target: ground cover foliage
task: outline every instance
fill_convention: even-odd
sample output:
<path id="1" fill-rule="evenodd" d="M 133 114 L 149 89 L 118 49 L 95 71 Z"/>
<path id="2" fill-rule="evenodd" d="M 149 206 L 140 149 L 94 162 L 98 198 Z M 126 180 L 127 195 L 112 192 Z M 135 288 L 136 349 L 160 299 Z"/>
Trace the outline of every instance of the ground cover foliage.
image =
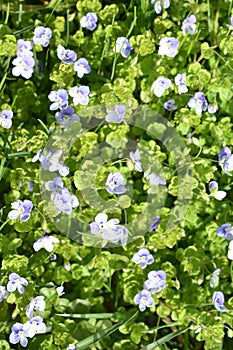
<path id="1" fill-rule="evenodd" d="M 233 237 L 232 193 L 233 149 L 232 127 L 233 91 L 233 12 L 232 1 L 189 0 L 151 1 L 147 0 L 115 1 L 82 0 L 22 1 L 1 1 L 0 44 L 0 178 L 1 182 L 0 227 L 1 278 L 0 283 L 0 349 L 114 349 L 136 350 L 141 349 L 231 349 L 233 344 L 233 263 L 232 245 Z M 170 217 L 174 225 L 168 229 Z M 75 219 L 81 224 L 78 232 Z M 152 204 L 147 208 L 148 197 Z"/>

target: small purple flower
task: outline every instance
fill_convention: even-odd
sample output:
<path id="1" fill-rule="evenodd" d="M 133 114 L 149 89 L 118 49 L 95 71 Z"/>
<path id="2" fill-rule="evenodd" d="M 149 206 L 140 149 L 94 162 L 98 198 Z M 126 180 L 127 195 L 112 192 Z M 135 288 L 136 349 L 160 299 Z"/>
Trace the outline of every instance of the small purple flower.
<path id="1" fill-rule="evenodd" d="M 158 53 L 160 55 L 165 55 L 168 57 L 175 57 L 177 53 L 178 45 L 179 47 L 179 42 L 176 38 L 172 37 L 166 37 L 161 39 L 159 45 L 160 45 Z"/>
<path id="2" fill-rule="evenodd" d="M 129 155 L 133 163 L 136 170 L 140 172 L 142 172 L 143 171 L 140 160 L 140 153 L 138 149 L 134 152 L 130 152 Z"/>
<path id="3" fill-rule="evenodd" d="M 148 249 L 144 248 L 142 248 L 136 253 L 135 253 L 132 259 L 134 263 L 139 264 L 141 269 L 145 269 L 146 267 L 154 262 L 154 258 L 153 257 L 150 253 Z"/>
<path id="4" fill-rule="evenodd" d="M 49 45 L 51 36 L 52 36 L 52 32 L 50 28 L 48 28 L 41 26 L 37 26 L 34 31 L 34 35 L 32 41 L 33 39 L 34 44 L 39 45 L 43 45 L 41 46 L 46 47 Z"/>
<path id="5" fill-rule="evenodd" d="M 112 229 L 104 230 L 103 230 L 102 234 L 102 238 L 107 241 L 113 243 L 118 243 L 120 240 L 123 247 L 126 245 L 127 239 L 127 238 L 129 234 L 128 230 L 123 226 L 121 225 L 115 225 Z"/>
<path id="6" fill-rule="evenodd" d="M 184 36 L 185 35 L 188 33 L 192 35 L 195 34 L 196 28 L 196 17 L 195 15 L 191 15 L 189 16 L 184 20 L 182 24 L 182 28 L 181 28 Z"/>
<path id="7" fill-rule="evenodd" d="M 61 241 L 58 238 L 46 235 L 41 237 L 33 244 L 33 247 L 36 252 L 43 248 L 47 251 L 50 252 L 52 252 L 54 248 L 53 245 L 54 243 L 58 243 Z"/>
<path id="8" fill-rule="evenodd" d="M 160 221 L 160 216 L 156 216 L 154 217 L 150 220 L 150 222 L 151 224 L 148 231 L 151 232 L 158 228 Z"/>
<path id="9" fill-rule="evenodd" d="M 211 114 L 215 114 L 218 110 L 218 108 L 217 103 L 212 103 L 214 104 L 209 104 L 208 107 L 208 112 Z"/>
<path id="10" fill-rule="evenodd" d="M 221 224 L 220 228 L 218 228 L 216 232 L 219 237 L 223 237 L 229 241 L 233 240 L 233 228 L 231 224 L 227 223 L 222 225 Z"/>
<path id="11" fill-rule="evenodd" d="M 233 156 L 232 154 L 228 156 L 225 161 L 222 168 L 223 168 L 223 169 L 228 175 L 232 176 L 231 172 L 233 171 Z"/>
<path id="12" fill-rule="evenodd" d="M 83 105 L 87 105 L 89 101 L 89 98 L 90 90 L 88 86 L 80 86 L 79 89 L 76 85 L 75 87 L 70 88 L 69 93 L 72 98 L 73 96 L 73 102 L 75 106 L 79 104 Z"/>
<path id="13" fill-rule="evenodd" d="M 55 117 L 57 121 L 59 124 L 65 126 L 63 127 L 67 127 L 72 123 L 76 121 L 80 122 L 80 118 L 75 113 L 74 107 L 68 106 L 67 107 L 63 109 L 58 112 L 56 112 Z"/>
<path id="14" fill-rule="evenodd" d="M 11 128 L 12 125 L 12 121 L 13 113 L 11 110 L 3 110 L 0 114 L 0 125 L 5 128 L 7 129 Z"/>
<path id="15" fill-rule="evenodd" d="M 203 114 L 202 113 L 202 111 L 206 111 L 207 109 L 208 104 L 207 101 L 204 96 L 204 93 L 200 92 L 196 92 L 198 93 L 195 93 L 194 97 L 193 97 L 189 100 L 188 105 L 191 108 L 195 108 L 195 111 L 197 115 Z"/>
<path id="16" fill-rule="evenodd" d="M 88 12 L 86 15 L 81 18 L 80 23 L 81 27 L 84 28 L 88 29 L 92 31 L 97 27 L 97 24 L 98 18 L 96 14 L 92 12 Z"/>
<path id="17" fill-rule="evenodd" d="M 185 93 L 189 90 L 188 89 L 186 85 L 186 74 L 184 73 L 182 74 L 177 74 L 175 77 L 175 83 L 178 88 L 178 93 L 180 94 Z"/>
<path id="18" fill-rule="evenodd" d="M 151 186 L 156 185 L 166 185 L 166 181 L 159 176 L 159 175 L 152 173 L 150 174 L 147 169 L 147 171 L 144 174 L 144 176 L 149 182 Z"/>
<path id="19" fill-rule="evenodd" d="M 5 286 L 0 286 L 0 302 L 4 301 L 3 300 L 3 299 L 7 299 L 7 298 L 9 294 L 10 293 L 6 290 Z"/>
<path id="20" fill-rule="evenodd" d="M 12 62 L 12 63 L 15 67 L 12 68 L 12 75 L 15 76 L 20 76 L 20 75 L 26 79 L 32 78 L 31 77 L 34 71 L 35 60 L 34 59 L 31 55 L 22 55 L 24 56 L 19 56 L 15 58 Z"/>
<path id="21" fill-rule="evenodd" d="M 91 71 L 90 65 L 89 64 L 87 60 L 88 59 L 82 58 L 81 57 L 78 61 L 74 62 L 74 63 L 73 67 L 75 71 L 76 71 L 79 78 L 81 78 L 85 75 L 83 74 L 89 74 Z"/>
<path id="22" fill-rule="evenodd" d="M 150 291 L 152 294 L 157 293 L 161 291 L 165 288 L 166 284 L 166 274 L 164 270 L 160 270 L 156 271 L 150 271 L 148 274 L 148 280 L 145 281 L 144 286 L 145 289 L 150 290 Z"/>
<path id="23" fill-rule="evenodd" d="M 48 96 L 49 100 L 52 102 L 53 102 L 50 106 L 50 110 L 57 110 L 58 108 L 62 109 L 67 107 L 68 105 L 68 95 L 67 91 L 63 89 L 60 89 L 56 91 L 51 91 Z"/>
<path id="24" fill-rule="evenodd" d="M 217 310 L 223 312 L 227 311 L 224 305 L 224 294 L 222 292 L 218 291 L 217 291 L 215 292 L 214 293 L 212 298 L 212 302 Z"/>
<path id="25" fill-rule="evenodd" d="M 171 82 L 172 83 L 170 79 L 163 77 L 158 77 L 153 83 L 151 87 L 151 89 L 157 97 L 161 97 L 164 93 L 166 89 L 167 89 L 171 86 Z"/>
<path id="26" fill-rule="evenodd" d="M 77 350 L 77 348 L 75 344 L 69 344 L 67 348 L 65 349 L 68 350 Z"/>
<path id="27" fill-rule="evenodd" d="M 110 173 L 108 176 L 106 183 L 106 187 L 105 187 L 108 192 L 112 194 L 122 194 L 126 192 L 126 189 L 124 185 L 124 179 L 123 175 L 119 172 L 114 172 L 116 173 Z"/>
<path id="28" fill-rule="evenodd" d="M 28 285 L 28 281 L 24 278 L 19 276 L 19 275 L 15 273 L 11 273 L 9 276 L 9 280 L 7 284 L 7 291 L 9 292 L 13 292 L 17 289 L 20 294 L 23 294 L 25 290 L 24 287 Z"/>
<path id="29" fill-rule="evenodd" d="M 69 49 L 65 49 L 62 45 L 59 44 L 57 48 L 57 55 L 60 60 L 64 63 L 68 64 L 72 64 L 76 61 L 77 57 L 77 55 L 74 51 Z"/>
<path id="30" fill-rule="evenodd" d="M 117 104 L 116 106 L 115 104 L 114 110 L 108 110 L 107 108 L 107 114 L 105 118 L 106 121 L 109 122 L 121 123 L 124 117 L 125 113 L 126 110 L 124 105 Z"/>
<path id="31" fill-rule="evenodd" d="M 30 182 L 29 180 L 28 185 L 27 187 L 29 192 L 33 192 L 35 184 L 34 186 L 34 184 L 31 180 Z"/>
<path id="32" fill-rule="evenodd" d="M 58 150 L 53 153 L 51 152 L 53 151 L 49 150 L 48 149 L 47 154 L 43 155 L 43 150 L 41 151 L 39 151 L 36 156 L 33 157 L 32 161 L 34 162 L 38 160 L 40 161 L 43 169 L 52 172 L 58 171 L 61 176 L 67 176 L 69 173 L 69 168 L 61 162 L 60 163 L 59 159 L 63 152 L 62 150 Z"/>
<path id="33" fill-rule="evenodd" d="M 29 220 L 30 216 L 30 213 L 33 207 L 33 203 L 29 200 L 23 200 L 25 201 L 18 200 L 12 203 L 11 204 L 11 205 L 14 210 L 12 210 L 8 213 L 8 217 L 11 219 L 15 219 L 19 216 L 20 216 L 20 220 L 21 222 L 25 222 Z"/>
<path id="34" fill-rule="evenodd" d="M 59 214 L 62 213 L 64 213 L 68 215 L 72 213 L 72 209 L 78 206 L 79 204 L 78 198 L 74 195 L 71 195 L 67 188 L 64 188 L 61 193 L 59 193 L 55 194 L 54 199 L 54 204 L 56 209 Z"/>
<path id="35" fill-rule="evenodd" d="M 12 344 L 17 344 L 19 341 L 22 347 L 26 347 L 28 343 L 27 334 L 27 333 L 24 328 L 24 325 L 21 323 L 16 322 L 12 327 L 11 330 L 12 331 L 9 337 L 9 342 Z"/>
<path id="36" fill-rule="evenodd" d="M 167 101 L 164 103 L 164 108 L 169 111 L 172 111 L 177 109 L 177 106 L 175 105 L 175 101 L 172 99 Z"/>
<path id="37" fill-rule="evenodd" d="M 128 39 L 124 37 L 118 37 L 116 41 L 116 45 L 114 51 L 117 53 L 121 52 L 122 57 L 127 58 L 130 54 L 133 49 Z"/>
<path id="38" fill-rule="evenodd" d="M 119 222 L 119 220 L 117 219 L 110 219 L 108 222 L 108 218 L 107 214 L 103 213 L 99 213 L 95 218 L 95 221 L 91 223 L 90 224 L 91 233 L 94 234 L 101 234 L 105 231 L 109 232 L 108 231 L 113 229 Z"/>
<path id="39" fill-rule="evenodd" d="M 145 289 L 139 292 L 139 293 L 135 295 L 134 299 L 134 303 L 138 305 L 139 305 L 139 309 L 141 312 L 145 311 L 146 307 L 153 307 L 154 305 L 154 300 L 149 291 Z"/>
<path id="40" fill-rule="evenodd" d="M 18 49 L 17 54 L 17 56 L 33 56 L 33 52 L 31 51 L 32 49 L 32 42 L 30 41 L 26 41 L 22 39 L 18 39 L 17 42 Z"/>
<path id="41" fill-rule="evenodd" d="M 31 300 L 26 309 L 26 315 L 29 319 L 33 318 L 33 311 L 44 311 L 45 307 L 45 297 L 43 296 L 37 296 L 37 297 Z"/>
<path id="42" fill-rule="evenodd" d="M 44 322 L 43 321 L 42 317 L 38 316 L 34 316 L 36 317 L 33 317 L 23 325 L 23 327 L 28 337 L 32 338 L 36 334 L 41 334 L 46 332 L 46 326 Z"/>
<path id="43" fill-rule="evenodd" d="M 211 181 L 209 184 L 210 195 L 214 197 L 214 198 L 218 200 L 222 200 L 224 197 L 225 199 L 225 197 L 227 193 L 224 191 L 218 191 L 218 183 L 215 181 Z"/>
<path id="44" fill-rule="evenodd" d="M 154 4 L 154 9 L 156 13 L 157 14 L 161 14 L 162 10 L 165 9 L 169 8 L 170 6 L 170 1 L 168 0 L 157 0 L 159 1 L 154 2 L 156 1 L 151 1 L 152 4 Z"/>
<path id="45" fill-rule="evenodd" d="M 217 269 L 214 271 L 212 276 L 210 280 L 210 287 L 213 288 L 215 287 L 215 283 L 217 279 L 221 272 L 221 269 L 217 268 L 219 269 Z"/>
<path id="46" fill-rule="evenodd" d="M 223 166 L 226 160 L 230 155 L 231 157 L 231 151 L 229 147 L 225 146 L 226 147 L 223 147 L 220 151 L 218 158 L 219 158 L 219 164 L 223 169 Z"/>

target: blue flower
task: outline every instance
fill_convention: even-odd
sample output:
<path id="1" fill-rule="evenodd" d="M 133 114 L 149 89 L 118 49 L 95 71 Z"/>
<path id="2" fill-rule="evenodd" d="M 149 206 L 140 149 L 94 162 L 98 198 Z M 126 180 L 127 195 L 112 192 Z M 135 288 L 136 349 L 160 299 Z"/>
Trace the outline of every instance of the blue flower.
<path id="1" fill-rule="evenodd" d="M 124 117 L 125 113 L 126 110 L 124 105 L 117 104 L 116 106 L 115 104 L 114 110 L 108 110 L 107 108 L 107 114 L 105 118 L 106 121 L 109 122 L 121 123 Z"/>
<path id="2" fill-rule="evenodd" d="M 68 105 L 68 95 L 67 91 L 63 89 L 60 89 L 56 91 L 51 91 L 48 96 L 49 100 L 52 102 L 53 102 L 50 106 L 50 110 L 57 110 L 58 108 L 62 109 L 67 107 Z"/>
<path id="3" fill-rule="evenodd" d="M 224 294 L 222 292 L 218 291 L 217 291 L 215 292 L 214 293 L 212 298 L 212 302 L 217 310 L 222 312 L 227 311 L 224 305 Z"/>
<path id="4" fill-rule="evenodd" d="M 141 269 L 147 268 L 146 267 L 154 262 L 154 258 L 153 257 L 150 253 L 148 249 L 144 248 L 141 248 L 138 252 L 134 254 L 133 259 L 132 259 L 134 263 L 139 264 Z"/>
<path id="5" fill-rule="evenodd" d="M 55 117 L 57 121 L 60 125 L 62 125 L 67 128 L 70 124 L 76 121 L 80 122 L 80 118 L 75 113 L 75 112 L 74 108 L 68 105 L 67 107 L 57 112 L 56 111 Z"/>
<path id="6" fill-rule="evenodd" d="M 41 46 L 46 47 L 49 45 L 51 36 L 52 36 L 52 32 L 50 28 L 48 28 L 41 26 L 37 26 L 34 31 L 34 35 L 32 39 L 34 43 L 34 44 L 39 45 L 43 45 Z"/>
<path id="7" fill-rule="evenodd" d="M 189 16 L 184 20 L 182 24 L 182 28 L 181 28 L 184 36 L 185 35 L 188 33 L 192 35 L 195 34 L 196 26 L 196 17 L 195 15 L 191 15 Z"/>
<path id="8" fill-rule="evenodd" d="M 26 41 L 22 39 L 18 39 L 17 42 L 18 49 L 17 54 L 17 56 L 33 56 L 33 52 L 31 51 L 33 46 L 32 47 L 32 42 L 30 41 Z"/>
<path id="9" fill-rule="evenodd" d="M 9 342 L 12 344 L 17 344 L 19 341 L 22 347 L 26 347 L 28 343 L 27 334 L 27 333 L 24 328 L 24 325 L 21 323 L 16 322 L 12 327 L 11 330 L 12 331 L 9 337 Z"/>
<path id="10" fill-rule="evenodd" d="M 9 276 L 9 280 L 7 284 L 7 291 L 9 292 L 13 292 L 17 289 L 20 294 L 23 294 L 25 290 L 24 287 L 28 285 L 28 281 L 24 278 L 19 276 L 19 275 L 15 273 L 11 273 Z"/>
<path id="11" fill-rule="evenodd" d="M 30 213 L 33 207 L 33 203 L 29 200 L 23 200 L 25 201 L 18 200 L 12 203 L 11 204 L 11 205 L 14 210 L 12 210 L 8 213 L 8 217 L 11 219 L 16 219 L 19 215 L 20 217 L 20 221 L 22 222 L 26 222 L 30 217 Z"/>
<path id="12" fill-rule="evenodd" d="M 77 348 L 75 344 L 69 344 L 67 348 L 65 349 L 68 350 L 77 350 Z"/>
<path id="13" fill-rule="evenodd" d="M 204 96 L 204 93 L 200 92 L 196 92 L 198 93 L 195 93 L 194 97 L 193 97 L 189 100 L 188 105 L 191 108 L 195 108 L 195 111 L 197 115 L 203 114 L 202 113 L 202 111 L 206 111 L 207 109 L 208 104 L 207 101 Z"/>
<path id="14" fill-rule="evenodd" d="M 64 63 L 69 64 L 73 64 L 76 60 L 77 59 L 77 55 L 74 51 L 69 49 L 65 49 L 60 43 L 57 48 L 57 55 L 60 60 Z"/>
<path id="15" fill-rule="evenodd" d="M 164 103 L 164 108 L 169 111 L 172 111 L 177 109 L 177 106 L 175 106 L 175 101 L 172 99 L 167 101 Z"/>
<path id="16" fill-rule="evenodd" d="M 156 13 L 156 14 L 160 14 L 162 11 L 162 9 L 166 9 L 170 7 L 170 1 L 168 0 L 159 0 L 155 2 L 155 0 L 152 0 L 151 3 L 152 4 L 154 4 L 154 9 Z"/>
<path id="17" fill-rule="evenodd" d="M 175 57 L 177 53 L 178 45 L 179 47 L 179 42 L 176 38 L 172 37 L 165 37 L 160 40 L 159 45 L 160 45 L 158 53 L 160 55 L 165 55 L 168 57 Z"/>
<path id="18" fill-rule="evenodd" d="M 223 237 L 228 240 L 230 241 L 233 240 L 233 228 L 231 224 L 227 223 L 222 225 L 221 224 L 220 228 L 218 228 L 216 232 L 219 237 Z"/>
<path id="19" fill-rule="evenodd" d="M 224 162 L 222 167 L 225 172 L 229 175 L 232 176 L 231 172 L 233 171 L 233 155 L 231 154 L 228 156 L 227 156 Z"/>
<path id="20" fill-rule="evenodd" d="M 153 307 L 154 305 L 154 300 L 149 291 L 145 289 L 139 292 L 139 293 L 135 295 L 134 299 L 134 303 L 138 305 L 139 305 L 139 309 L 141 312 L 145 311 L 146 307 Z"/>
<path id="21" fill-rule="evenodd" d="M 94 234 L 101 234 L 105 231 L 108 231 L 113 229 L 119 222 L 119 220 L 117 219 L 110 219 L 108 222 L 108 218 L 107 214 L 103 213 L 99 213 L 95 218 L 95 221 L 91 223 L 90 224 L 91 233 Z"/>
<path id="22" fill-rule="evenodd" d="M 225 198 L 226 194 L 228 194 L 224 191 L 218 191 L 218 183 L 215 181 L 211 181 L 209 184 L 209 189 L 211 193 L 210 195 L 214 197 L 214 198 L 218 200 L 223 200 L 221 199 Z"/>
<path id="23" fill-rule="evenodd" d="M 229 158 L 231 155 L 231 151 L 229 147 L 226 146 L 221 149 L 218 157 L 219 161 L 219 165 L 223 168 L 225 162 L 227 158 Z"/>
<path id="24" fill-rule="evenodd" d="M 80 58 L 79 60 L 74 63 L 73 68 L 77 73 L 78 77 L 81 78 L 85 75 L 83 74 L 89 74 L 91 71 L 91 69 L 87 59 L 83 58 Z"/>
<path id="25" fill-rule="evenodd" d="M 29 192 L 33 192 L 35 184 L 34 186 L 34 183 L 32 181 L 28 181 L 28 186 L 27 187 Z"/>
<path id="26" fill-rule="evenodd" d="M 149 221 L 152 223 L 149 228 L 149 232 L 151 232 L 156 229 L 157 229 L 160 222 L 160 216 L 156 216 L 154 217 Z"/>
<path id="27" fill-rule="evenodd" d="M 109 193 L 114 194 L 122 194 L 126 192 L 126 189 L 124 185 L 124 179 L 123 175 L 119 172 L 114 172 L 116 173 L 110 173 L 108 176 L 106 183 L 106 189 Z"/>
<path id="28" fill-rule="evenodd" d="M 177 74 L 175 77 L 175 83 L 178 88 L 178 93 L 180 94 L 185 93 L 189 90 L 188 89 L 186 85 L 186 74 L 184 73 L 182 74 Z"/>
<path id="29" fill-rule="evenodd" d="M 39 316 L 34 316 L 36 317 L 33 317 L 23 325 L 24 330 L 26 335 L 31 338 L 34 337 L 35 334 L 41 334 L 46 332 L 46 326 L 44 322 L 43 323 L 43 318 Z"/>
<path id="30" fill-rule="evenodd" d="M 221 269 L 217 268 L 219 269 L 217 269 L 214 271 L 212 276 L 210 280 L 210 287 L 213 288 L 215 287 L 215 283 L 217 279 L 221 272 Z"/>
<path id="31" fill-rule="evenodd" d="M 137 171 L 141 172 L 143 171 L 140 160 L 140 153 L 138 149 L 134 152 L 131 151 L 129 154 L 130 157 L 133 162 L 134 166 Z"/>
<path id="32" fill-rule="evenodd" d="M 103 230 L 102 234 L 102 238 L 107 241 L 113 243 L 117 243 L 121 241 L 122 246 L 124 247 L 126 244 L 129 233 L 127 229 L 122 225 L 116 225 L 111 229 L 107 230 Z"/>
<path id="33" fill-rule="evenodd" d="M 168 89 L 171 85 L 171 80 L 167 78 L 163 77 L 158 77 L 153 83 L 151 87 L 151 89 L 157 97 L 161 97 L 167 88 Z"/>
<path id="34" fill-rule="evenodd" d="M 154 185 L 166 185 L 166 181 L 159 176 L 159 175 L 152 173 L 150 175 L 150 167 L 144 174 L 144 176 L 149 182 L 151 186 Z"/>
<path id="35" fill-rule="evenodd" d="M 81 18 L 80 23 L 81 27 L 88 29 L 92 31 L 97 27 L 97 24 L 98 18 L 96 14 L 92 12 L 88 12 L 86 15 Z"/>
<path id="36" fill-rule="evenodd" d="M 218 107 L 216 101 L 215 103 L 211 104 L 208 105 L 208 111 L 210 114 L 214 114 L 218 111 Z"/>
<path id="37" fill-rule="evenodd" d="M 121 52 L 122 57 L 127 58 L 130 54 L 133 49 L 128 39 L 124 37 L 118 37 L 116 41 L 116 45 L 114 51 L 117 53 Z"/>
<path id="38" fill-rule="evenodd" d="M 70 88 L 69 93 L 72 98 L 73 96 L 73 102 L 75 106 L 79 104 L 83 105 L 87 105 L 89 101 L 89 98 L 90 90 L 88 86 L 80 86 L 79 89 L 76 85 L 75 87 Z"/>
<path id="39" fill-rule="evenodd" d="M 45 155 L 41 154 L 43 153 L 43 150 L 42 150 L 38 152 L 36 156 L 33 157 L 32 162 L 34 162 L 38 160 L 40 161 L 43 169 L 52 172 L 58 171 L 61 176 L 67 176 L 69 173 L 69 168 L 61 162 L 60 163 L 59 159 L 63 152 L 62 150 L 58 150 L 53 153 L 52 153 L 51 149 L 50 151 L 49 149 Z"/>
<path id="40" fill-rule="evenodd" d="M 3 110 L 0 114 L 0 125 L 4 128 L 8 129 L 11 128 L 12 124 L 12 122 L 13 112 L 10 110 Z"/>
<path id="41" fill-rule="evenodd" d="M 64 188 L 61 193 L 59 193 L 55 194 L 54 199 L 54 204 L 56 209 L 59 214 L 62 213 L 64 213 L 68 215 L 72 213 L 72 209 L 77 207 L 79 204 L 78 198 L 74 195 L 71 195 L 68 189 L 66 188 Z"/>
<path id="42" fill-rule="evenodd" d="M 7 298 L 9 294 L 10 293 L 6 290 L 5 286 L 0 286 L 0 302 L 4 301 L 3 300 L 3 299 L 7 299 Z"/>
<path id="43" fill-rule="evenodd" d="M 166 274 L 164 270 L 159 270 L 157 271 L 150 271 L 148 274 L 148 280 L 145 281 L 144 286 L 145 289 L 150 290 L 151 293 L 157 293 L 161 291 L 165 288 L 166 284 Z"/>
<path id="44" fill-rule="evenodd" d="M 50 252 L 52 252 L 54 248 L 53 245 L 54 243 L 58 243 L 61 241 L 58 238 L 51 236 L 46 235 L 41 237 L 33 244 L 33 247 L 36 252 L 43 248 L 47 251 Z"/>
<path id="45" fill-rule="evenodd" d="M 37 297 L 31 300 L 26 309 L 26 315 L 29 319 L 33 318 L 33 311 L 44 311 L 45 307 L 45 297 L 43 296 L 37 296 Z"/>
<path id="46" fill-rule="evenodd" d="M 17 56 L 12 62 L 12 63 L 15 67 L 12 68 L 12 75 L 15 76 L 20 76 L 20 75 L 26 79 L 32 78 L 31 77 L 34 71 L 35 60 L 34 59 L 30 54 L 26 55 L 26 54 L 22 56 Z"/>

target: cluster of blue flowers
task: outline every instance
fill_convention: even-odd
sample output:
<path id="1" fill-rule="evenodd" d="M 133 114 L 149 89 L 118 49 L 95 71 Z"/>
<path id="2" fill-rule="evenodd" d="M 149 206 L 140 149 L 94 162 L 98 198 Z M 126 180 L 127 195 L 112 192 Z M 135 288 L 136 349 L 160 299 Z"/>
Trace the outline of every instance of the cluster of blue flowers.
<path id="1" fill-rule="evenodd" d="M 56 209 L 59 214 L 62 213 L 68 214 L 68 215 L 72 213 L 72 209 L 77 207 L 79 204 L 78 198 L 74 195 L 72 195 L 69 191 L 64 185 L 63 180 L 59 177 L 55 177 L 53 181 L 49 181 L 45 183 L 45 189 L 51 192 L 52 192 L 50 197 L 53 202 Z"/>
<path id="2" fill-rule="evenodd" d="M 145 311 L 146 307 L 150 307 L 154 306 L 154 300 L 152 294 L 160 292 L 165 288 L 166 284 L 166 274 L 164 270 L 160 270 L 156 271 L 153 270 L 148 273 L 148 279 L 144 283 L 143 290 L 136 294 L 134 298 L 134 302 L 139 306 L 139 311 Z M 141 269 L 145 269 L 146 267 L 154 262 L 154 259 L 147 248 L 141 248 L 138 252 L 134 254 L 133 258 L 133 262 L 139 265 Z"/>
<path id="3" fill-rule="evenodd" d="M 26 316 L 30 320 L 23 324 L 18 322 L 13 325 L 11 329 L 11 333 L 9 337 L 9 343 L 14 344 L 20 343 L 22 347 L 26 347 L 28 344 L 28 338 L 32 338 L 37 334 L 46 333 L 46 326 L 41 316 L 34 316 L 34 311 L 44 311 L 45 305 L 44 296 L 38 296 L 30 301 L 26 309 Z M 4 299 L 8 299 L 9 293 L 17 291 L 22 295 L 25 291 L 24 287 L 28 286 L 28 282 L 25 278 L 20 276 L 16 273 L 12 272 L 9 276 L 9 280 L 6 287 L 0 285 L 0 303 Z"/>

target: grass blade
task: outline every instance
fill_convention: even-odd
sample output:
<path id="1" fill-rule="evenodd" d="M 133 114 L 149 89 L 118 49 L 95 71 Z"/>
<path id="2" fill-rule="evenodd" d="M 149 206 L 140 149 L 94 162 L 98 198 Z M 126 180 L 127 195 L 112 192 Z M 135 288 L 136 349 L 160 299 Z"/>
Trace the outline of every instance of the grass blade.
<path id="1" fill-rule="evenodd" d="M 77 348 L 78 350 L 82 350 L 86 349 L 90 346 L 99 341 L 107 336 L 108 336 L 114 332 L 119 329 L 120 326 L 129 322 L 137 316 L 139 312 L 137 311 L 136 313 L 131 316 L 128 320 L 119 322 L 112 326 L 106 329 L 100 331 L 95 334 L 88 337 L 84 339 L 77 344 Z"/>
<path id="2" fill-rule="evenodd" d="M 185 328 L 181 330 L 178 330 L 165 336 L 150 344 L 144 347 L 143 350 L 154 350 L 156 346 L 159 346 L 164 344 L 172 339 L 177 336 L 181 334 L 190 328 L 188 327 Z"/>
<path id="3" fill-rule="evenodd" d="M 93 318 L 98 319 L 109 319 L 113 317 L 114 317 L 114 313 L 102 313 L 84 314 L 69 314 L 65 313 L 63 314 L 55 314 L 58 316 L 73 318 L 84 319 L 89 319 Z"/>

